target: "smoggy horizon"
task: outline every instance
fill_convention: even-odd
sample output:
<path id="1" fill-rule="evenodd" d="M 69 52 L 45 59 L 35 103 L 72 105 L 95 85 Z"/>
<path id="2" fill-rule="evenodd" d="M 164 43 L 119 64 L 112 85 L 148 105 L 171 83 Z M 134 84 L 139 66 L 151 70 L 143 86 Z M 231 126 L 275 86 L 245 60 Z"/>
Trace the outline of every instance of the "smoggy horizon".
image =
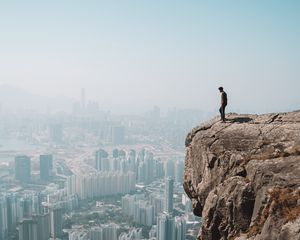
<path id="1" fill-rule="evenodd" d="M 162 3 L 155 2 L 113 1 L 107 3 L 95 1 L 75 2 L 64 1 L 56 2 L 42 2 L 28 1 L 20 3 L 11 1 L 1 4 L 0 15 L 1 38 L 0 43 L 0 84 L 21 88 L 30 93 L 49 97 L 64 96 L 80 101 L 80 92 L 83 87 L 89 100 L 98 102 L 102 106 L 113 111 L 138 112 L 156 105 L 162 108 L 194 108 L 212 112 L 218 109 L 219 101 L 218 87 L 223 86 L 228 95 L 229 100 L 228 111 L 255 113 L 297 110 L 300 105 L 300 99 L 298 95 L 300 70 L 298 66 L 300 53 L 300 31 L 298 27 L 300 4 L 294 1 L 286 3 L 273 0 L 272 5 L 258 1 L 243 3 L 236 1 L 213 3 L 169 1 Z M 0 97 L 0 101 L 5 105 L 5 100 Z"/>

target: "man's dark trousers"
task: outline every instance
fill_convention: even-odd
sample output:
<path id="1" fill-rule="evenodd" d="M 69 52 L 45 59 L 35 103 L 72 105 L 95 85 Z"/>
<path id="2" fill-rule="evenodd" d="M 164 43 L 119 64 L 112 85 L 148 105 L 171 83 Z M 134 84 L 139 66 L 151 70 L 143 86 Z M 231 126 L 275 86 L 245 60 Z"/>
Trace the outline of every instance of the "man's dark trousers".
<path id="1" fill-rule="evenodd" d="M 226 105 L 221 105 L 220 109 L 219 110 L 219 111 L 221 115 L 221 120 L 225 122 L 225 111 Z"/>

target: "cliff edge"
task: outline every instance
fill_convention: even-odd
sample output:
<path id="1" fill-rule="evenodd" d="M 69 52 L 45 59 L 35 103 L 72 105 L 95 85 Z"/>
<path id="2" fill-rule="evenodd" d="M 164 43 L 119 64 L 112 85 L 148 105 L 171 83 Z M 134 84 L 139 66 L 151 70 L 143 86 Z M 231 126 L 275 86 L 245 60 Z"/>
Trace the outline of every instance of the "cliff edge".
<path id="1" fill-rule="evenodd" d="M 194 214 L 202 217 L 203 221 L 198 238 L 202 240 L 285 240 L 300 240 L 300 111 L 286 113 L 258 115 L 246 115 L 228 114 L 226 123 L 222 123 L 216 118 L 193 129 L 186 138 L 186 154 L 184 180 L 184 189 L 192 201 Z"/>

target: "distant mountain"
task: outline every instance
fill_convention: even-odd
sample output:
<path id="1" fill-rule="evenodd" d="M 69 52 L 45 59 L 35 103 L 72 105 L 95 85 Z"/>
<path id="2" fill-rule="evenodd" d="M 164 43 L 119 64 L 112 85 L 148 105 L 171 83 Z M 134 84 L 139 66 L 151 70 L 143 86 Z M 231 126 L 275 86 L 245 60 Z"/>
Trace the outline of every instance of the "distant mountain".
<path id="1" fill-rule="evenodd" d="M 54 112 L 61 111 L 68 111 L 68 112 L 72 110 L 72 106 L 75 100 L 67 97 L 59 96 L 48 97 L 30 93 L 20 88 L 15 87 L 8 85 L 0 85 L 0 105 L 2 109 L 17 110 L 28 110 L 39 111 L 44 113 L 50 111 Z"/>

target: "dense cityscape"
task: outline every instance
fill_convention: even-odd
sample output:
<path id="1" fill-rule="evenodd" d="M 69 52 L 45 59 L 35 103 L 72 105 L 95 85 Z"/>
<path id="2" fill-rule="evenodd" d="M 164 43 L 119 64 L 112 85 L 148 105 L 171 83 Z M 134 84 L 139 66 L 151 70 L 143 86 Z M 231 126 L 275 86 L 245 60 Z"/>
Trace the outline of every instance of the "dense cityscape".
<path id="1" fill-rule="evenodd" d="M 300 80 L 300 1 L 188 1 L 86 0 L 18 1 L 0 1 L 0 240 L 300 240 L 300 99 L 299 94 Z"/>
<path id="2" fill-rule="evenodd" d="M 184 139 L 187 131 L 206 117 L 198 110 L 173 110 L 164 115 L 156 105 L 152 110 L 140 115 L 129 116 L 115 115 L 101 110 L 96 102 L 86 102 L 83 89 L 80 102 L 74 104 L 72 111 L 47 114 L 43 113 L 17 114 L 12 111 L 1 110 L 0 175 L 0 240 L 12 239 L 27 240 L 67 239 L 72 240 L 118 240 L 141 239 L 174 240 L 196 239 L 201 220 L 193 215 L 191 208 L 192 203 L 185 194 L 182 186 L 184 166 Z"/>

